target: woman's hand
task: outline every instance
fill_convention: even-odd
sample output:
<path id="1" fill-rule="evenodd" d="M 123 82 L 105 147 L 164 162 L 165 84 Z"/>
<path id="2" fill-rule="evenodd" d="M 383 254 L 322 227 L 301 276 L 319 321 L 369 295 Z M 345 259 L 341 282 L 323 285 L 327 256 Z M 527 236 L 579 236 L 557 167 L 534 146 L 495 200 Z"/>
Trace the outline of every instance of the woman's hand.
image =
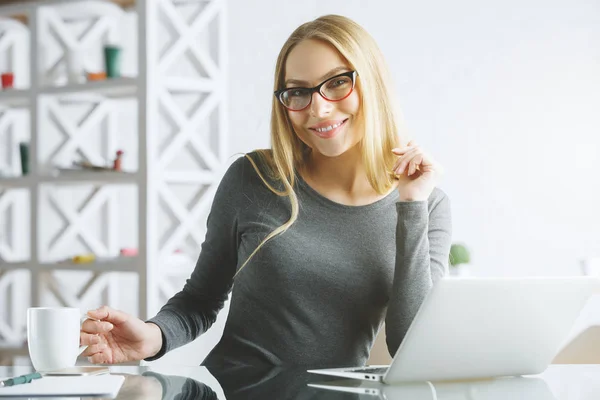
<path id="1" fill-rule="evenodd" d="M 399 157 L 392 170 L 398 180 L 398 189 L 400 196 L 400 201 L 408 202 L 411 201 L 426 201 L 433 190 L 442 174 L 442 168 L 426 153 L 414 142 L 410 141 L 407 146 L 401 149 L 397 148 L 391 151 Z"/>
<path id="2" fill-rule="evenodd" d="M 162 335 L 160 329 L 157 325 L 143 321 L 126 313 L 104 306 L 96 310 L 89 311 L 88 316 L 92 319 L 88 319 L 83 322 L 80 334 L 80 345 L 89 345 L 81 355 L 88 357 L 90 363 L 110 364 L 141 360 L 154 355 L 160 351 L 162 344 Z"/>

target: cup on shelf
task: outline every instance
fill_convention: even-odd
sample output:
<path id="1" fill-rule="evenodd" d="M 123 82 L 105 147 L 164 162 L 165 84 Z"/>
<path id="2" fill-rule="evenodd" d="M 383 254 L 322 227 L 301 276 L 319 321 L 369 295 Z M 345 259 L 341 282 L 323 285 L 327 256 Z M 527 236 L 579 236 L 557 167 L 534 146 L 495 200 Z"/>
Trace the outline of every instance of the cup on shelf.
<path id="1" fill-rule="evenodd" d="M 2 88 L 5 89 L 9 89 L 14 87 L 14 74 L 11 72 L 6 72 L 1 74 L 1 78 Z"/>
<path id="2" fill-rule="evenodd" d="M 121 55 L 122 51 L 121 47 L 113 45 L 105 45 L 104 48 L 105 69 L 107 78 L 117 78 L 121 76 Z"/>
<path id="3" fill-rule="evenodd" d="M 80 83 L 84 80 L 85 76 L 83 61 L 83 56 L 81 51 L 72 49 L 68 49 L 66 53 L 67 75 L 69 83 Z"/>

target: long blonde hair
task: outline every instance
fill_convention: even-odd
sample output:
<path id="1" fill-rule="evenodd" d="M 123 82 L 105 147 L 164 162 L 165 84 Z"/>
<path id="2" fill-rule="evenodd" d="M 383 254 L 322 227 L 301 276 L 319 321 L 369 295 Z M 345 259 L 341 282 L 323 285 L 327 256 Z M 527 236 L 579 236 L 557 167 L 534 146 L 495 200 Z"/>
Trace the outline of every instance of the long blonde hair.
<path id="1" fill-rule="evenodd" d="M 360 95 L 361 108 L 359 114 L 365 130 L 364 136 L 360 143 L 363 161 L 368 179 L 371 185 L 378 194 L 385 194 L 391 189 L 394 179 L 390 171 L 396 158 L 392 153 L 393 148 L 400 146 L 400 138 L 404 135 L 400 131 L 401 119 L 392 94 L 393 85 L 390 74 L 381 52 L 375 41 L 360 25 L 348 18 L 337 15 L 326 15 L 304 24 L 297 28 L 284 44 L 277 59 L 274 83 L 274 91 L 283 88 L 285 79 L 285 63 L 290 52 L 300 42 L 309 39 L 320 40 L 329 44 L 336 48 L 358 74 L 356 86 Z M 239 269 L 236 275 L 243 269 L 264 244 L 276 236 L 286 231 L 297 219 L 299 206 L 297 196 L 294 189 L 296 171 L 302 166 L 310 150 L 296 135 L 290 122 L 286 110 L 273 95 L 271 121 L 271 137 L 272 149 L 257 151 L 261 165 L 266 166 L 268 177 L 282 184 L 284 190 L 277 190 L 268 181 L 253 158 L 246 155 L 263 182 L 276 195 L 289 197 L 291 205 L 291 215 L 288 221 L 273 231 L 262 241 Z"/>

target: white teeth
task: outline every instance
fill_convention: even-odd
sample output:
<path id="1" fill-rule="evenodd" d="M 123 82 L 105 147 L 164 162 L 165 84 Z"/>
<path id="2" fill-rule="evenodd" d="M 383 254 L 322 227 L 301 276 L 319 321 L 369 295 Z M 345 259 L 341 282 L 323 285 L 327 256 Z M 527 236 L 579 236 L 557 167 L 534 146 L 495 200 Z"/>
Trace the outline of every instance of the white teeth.
<path id="1" fill-rule="evenodd" d="M 343 123 L 343 121 L 337 124 L 334 124 L 334 125 L 322 128 L 315 128 L 316 131 L 321 132 L 326 132 L 338 127 Z"/>

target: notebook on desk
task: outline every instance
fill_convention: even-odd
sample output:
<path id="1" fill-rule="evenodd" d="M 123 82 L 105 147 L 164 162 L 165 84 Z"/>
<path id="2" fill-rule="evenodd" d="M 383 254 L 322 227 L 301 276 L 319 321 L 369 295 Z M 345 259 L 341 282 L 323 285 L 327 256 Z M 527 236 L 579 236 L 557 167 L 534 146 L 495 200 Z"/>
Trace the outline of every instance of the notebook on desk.
<path id="1" fill-rule="evenodd" d="M 89 376 L 46 376 L 30 383 L 7 387 L 0 387 L 0 398 L 7 397 L 30 397 L 34 396 L 39 397 L 78 396 L 82 397 L 87 396 L 100 396 L 110 398 L 116 397 L 124 381 L 124 376 L 105 374 L 107 375 Z"/>

